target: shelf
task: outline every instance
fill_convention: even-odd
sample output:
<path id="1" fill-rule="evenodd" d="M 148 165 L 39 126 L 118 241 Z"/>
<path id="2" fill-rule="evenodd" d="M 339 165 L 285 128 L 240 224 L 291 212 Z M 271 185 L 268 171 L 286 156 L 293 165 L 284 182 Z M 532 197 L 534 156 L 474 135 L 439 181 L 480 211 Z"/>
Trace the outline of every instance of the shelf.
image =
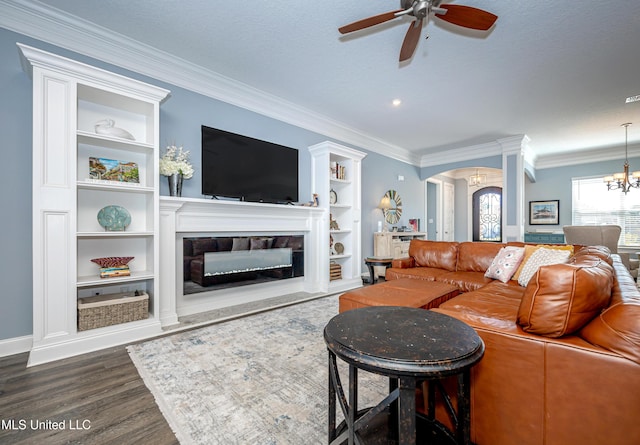
<path id="1" fill-rule="evenodd" d="M 347 179 L 330 178 L 330 182 L 332 183 L 339 184 L 351 184 L 351 180 Z"/>
<path id="2" fill-rule="evenodd" d="M 78 130 L 77 132 L 78 144 L 98 145 L 106 148 L 131 151 L 135 151 L 143 153 L 153 152 L 156 148 L 153 144 L 115 137 L 88 132 L 86 131 Z"/>
<path id="3" fill-rule="evenodd" d="M 113 181 L 87 180 L 80 180 L 76 182 L 79 189 L 112 191 L 136 193 L 144 193 L 153 194 L 156 190 L 151 187 L 146 187 L 132 183 L 122 183 Z"/>
<path id="4" fill-rule="evenodd" d="M 330 233 L 333 234 L 342 234 L 349 233 L 353 230 L 349 229 L 341 229 L 337 230 L 330 230 Z"/>
<path id="5" fill-rule="evenodd" d="M 329 256 L 330 260 L 333 259 L 342 259 L 349 258 L 353 255 L 349 254 L 334 254 L 336 255 L 331 255 Z"/>
<path id="6" fill-rule="evenodd" d="M 123 277 L 101 278 L 97 275 L 85 276 L 78 277 L 76 287 L 81 288 L 96 286 L 106 286 L 116 284 L 140 281 L 154 279 L 156 275 L 151 271 L 131 271 L 131 275 Z"/>
<path id="7" fill-rule="evenodd" d="M 77 232 L 77 238 L 121 238 L 144 237 L 152 237 L 156 234 L 151 231 L 145 231 L 141 232 L 133 231 L 129 232 L 125 231 L 102 231 L 98 232 Z"/>
<path id="8" fill-rule="evenodd" d="M 340 209 L 350 209 L 351 207 L 351 205 L 345 204 L 331 204 L 330 206 L 333 210 L 333 208 Z"/>

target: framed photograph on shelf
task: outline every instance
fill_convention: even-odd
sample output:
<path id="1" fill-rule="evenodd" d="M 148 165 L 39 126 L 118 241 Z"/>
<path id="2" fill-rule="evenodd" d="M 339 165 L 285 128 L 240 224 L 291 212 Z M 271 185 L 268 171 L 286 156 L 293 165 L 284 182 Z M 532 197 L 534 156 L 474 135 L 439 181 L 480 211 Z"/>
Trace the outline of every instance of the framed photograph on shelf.
<path id="1" fill-rule="evenodd" d="M 105 158 L 89 157 L 89 179 L 96 180 L 119 182 L 124 182 L 138 184 L 139 182 L 139 172 L 138 165 L 134 162 L 115 160 Z"/>
<path id="2" fill-rule="evenodd" d="M 529 201 L 529 225 L 559 225 L 559 200 L 551 200 L 547 201 Z"/>
<path id="3" fill-rule="evenodd" d="M 420 219 L 409 219 L 409 225 L 412 231 L 415 232 L 419 232 L 420 230 Z"/>

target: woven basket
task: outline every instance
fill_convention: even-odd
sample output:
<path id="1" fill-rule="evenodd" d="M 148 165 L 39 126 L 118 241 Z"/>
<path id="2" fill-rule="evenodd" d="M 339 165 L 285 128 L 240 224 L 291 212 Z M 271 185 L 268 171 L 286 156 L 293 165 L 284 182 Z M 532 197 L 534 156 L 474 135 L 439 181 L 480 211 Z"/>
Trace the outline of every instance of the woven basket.
<path id="1" fill-rule="evenodd" d="M 145 293 L 138 295 L 129 292 L 123 293 L 108 294 L 82 298 L 78 299 L 78 331 L 82 331 L 134 321 L 148 319 L 149 295 Z"/>

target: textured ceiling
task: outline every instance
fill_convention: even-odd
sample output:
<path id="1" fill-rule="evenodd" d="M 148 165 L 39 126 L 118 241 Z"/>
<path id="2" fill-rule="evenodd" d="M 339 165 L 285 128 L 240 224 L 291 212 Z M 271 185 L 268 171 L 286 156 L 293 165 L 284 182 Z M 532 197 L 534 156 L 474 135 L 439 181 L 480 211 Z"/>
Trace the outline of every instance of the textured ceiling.
<path id="1" fill-rule="evenodd" d="M 407 17 L 347 36 L 339 35 L 338 26 L 399 7 L 399 0 L 331 0 L 316 2 L 295 0 L 247 0 L 240 2 L 213 0 L 111 0 L 98 2 L 82 0 L 44 0 L 46 4 L 260 90 L 319 113 L 371 137 L 420 155 L 491 142 L 515 135 L 528 135 L 532 151 L 539 156 L 622 145 L 624 140 L 623 122 L 636 122 L 629 130 L 629 144 L 640 142 L 640 102 L 625 104 L 626 97 L 640 94 L 640 0 L 601 1 L 499 0 L 459 0 L 451 2 L 485 9 L 500 16 L 490 32 L 469 31 L 434 19 L 424 28 L 414 58 L 400 65 L 397 58 L 408 23 Z M 403 102 L 395 109 L 390 102 L 397 97 Z"/>

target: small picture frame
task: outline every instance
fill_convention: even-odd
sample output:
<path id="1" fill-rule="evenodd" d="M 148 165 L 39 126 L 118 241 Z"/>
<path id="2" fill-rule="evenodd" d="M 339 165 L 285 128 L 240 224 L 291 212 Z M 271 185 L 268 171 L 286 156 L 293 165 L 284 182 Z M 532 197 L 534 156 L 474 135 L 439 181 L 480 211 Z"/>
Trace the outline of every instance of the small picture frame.
<path id="1" fill-rule="evenodd" d="M 133 162 L 109 159 L 98 157 L 89 157 L 89 179 L 94 180 L 117 182 L 123 182 L 139 184 L 139 171 L 137 163 Z"/>
<path id="2" fill-rule="evenodd" d="M 409 219 L 409 225 L 411 229 L 411 231 L 415 232 L 419 232 L 420 230 L 420 220 L 418 219 Z"/>
<path id="3" fill-rule="evenodd" d="M 549 200 L 545 201 L 529 201 L 529 225 L 559 225 L 559 200 Z"/>

